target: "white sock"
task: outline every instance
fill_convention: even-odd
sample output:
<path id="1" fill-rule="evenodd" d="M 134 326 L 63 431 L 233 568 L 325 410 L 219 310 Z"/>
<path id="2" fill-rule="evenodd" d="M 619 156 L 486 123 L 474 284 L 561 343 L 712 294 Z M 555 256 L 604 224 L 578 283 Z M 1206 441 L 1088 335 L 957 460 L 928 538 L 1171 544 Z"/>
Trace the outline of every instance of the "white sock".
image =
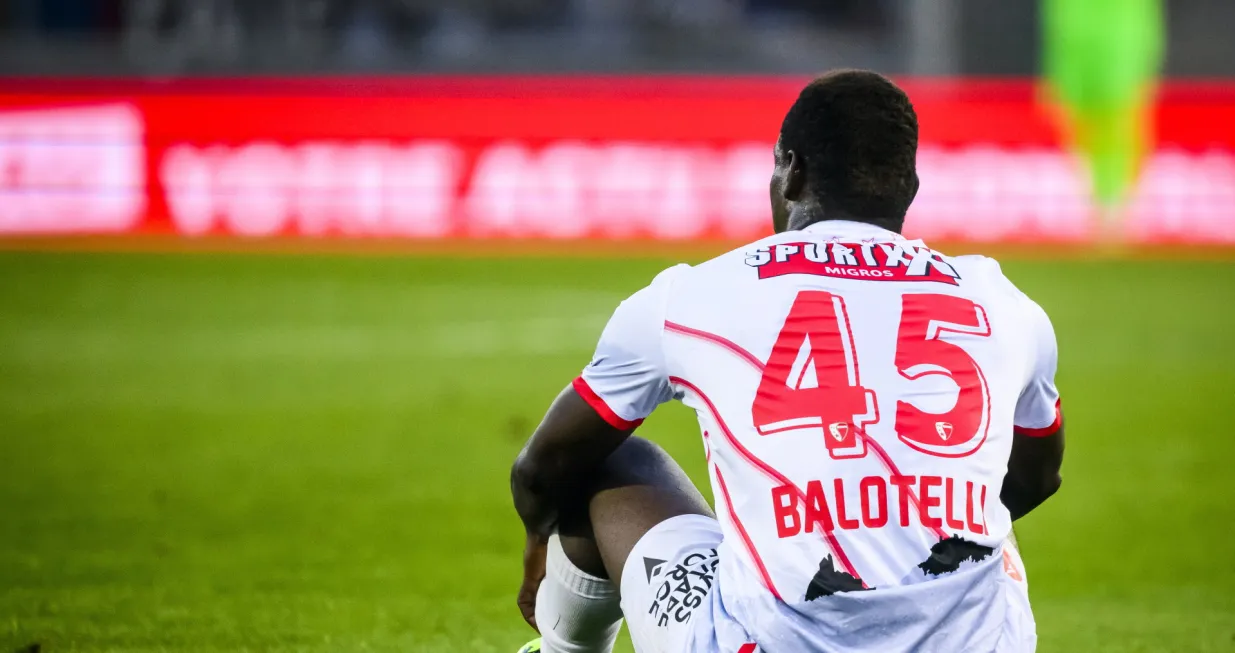
<path id="1" fill-rule="evenodd" d="M 536 619 L 541 631 L 542 649 L 545 653 L 611 653 L 622 622 L 619 592 L 611 581 L 590 575 L 577 568 L 566 556 L 558 536 L 553 534 L 548 545 L 546 576 L 539 589 L 536 602 Z"/>

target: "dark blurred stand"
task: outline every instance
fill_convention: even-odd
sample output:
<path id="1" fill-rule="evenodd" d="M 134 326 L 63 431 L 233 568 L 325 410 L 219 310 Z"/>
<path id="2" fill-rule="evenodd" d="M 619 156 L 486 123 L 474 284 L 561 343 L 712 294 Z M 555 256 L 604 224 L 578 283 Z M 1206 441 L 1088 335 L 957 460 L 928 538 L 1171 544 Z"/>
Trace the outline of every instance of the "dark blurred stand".
<path id="1" fill-rule="evenodd" d="M 904 48 L 899 47 L 898 0 L 401 0 L 4 0 L 0 16 L 0 74 L 65 74 L 318 73 L 426 71 L 459 72 L 586 71 L 807 72 L 855 61 L 886 69 L 903 67 Z"/>
<path id="2" fill-rule="evenodd" d="M 139 74 L 143 75 L 434 72 L 664 72 L 809 73 L 837 66 L 864 66 L 895 73 L 1017 75 L 1034 74 L 1037 60 L 1037 16 L 1035 0 L 597 0 L 0 0 L 0 74 Z M 1169 4 L 1172 45 L 1169 70 L 1178 74 L 1235 75 L 1235 41 L 1228 26 L 1235 25 L 1235 3 L 1230 0 L 1172 0 Z"/>

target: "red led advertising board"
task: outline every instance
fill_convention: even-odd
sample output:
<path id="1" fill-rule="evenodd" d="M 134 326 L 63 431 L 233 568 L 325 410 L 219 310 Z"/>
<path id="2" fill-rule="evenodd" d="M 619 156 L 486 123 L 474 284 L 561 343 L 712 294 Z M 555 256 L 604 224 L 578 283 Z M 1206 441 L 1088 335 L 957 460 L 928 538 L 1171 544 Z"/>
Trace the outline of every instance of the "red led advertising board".
<path id="1" fill-rule="evenodd" d="M 577 77 L 224 79 L 163 82 L 127 80 L 0 80 L 0 235 L 176 234 L 185 236 L 312 237 L 723 240 L 753 239 L 769 231 L 767 184 L 778 125 L 804 80 L 791 78 Z M 1081 162 L 1062 146 L 1058 130 L 1029 81 L 902 80 L 920 115 L 922 190 L 910 213 L 905 231 L 915 237 L 982 242 L 1087 242 L 1104 231 Z M 1164 87 L 1155 117 L 1156 144 L 1117 228 L 1133 243 L 1235 243 L 1235 85 L 1193 84 Z"/>

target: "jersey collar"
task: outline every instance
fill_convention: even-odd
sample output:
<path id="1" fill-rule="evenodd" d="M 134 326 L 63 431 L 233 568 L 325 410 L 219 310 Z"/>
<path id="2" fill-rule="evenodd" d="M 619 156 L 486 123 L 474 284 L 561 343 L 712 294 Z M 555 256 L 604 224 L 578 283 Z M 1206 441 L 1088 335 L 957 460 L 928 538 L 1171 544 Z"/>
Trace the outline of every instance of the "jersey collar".
<path id="1" fill-rule="evenodd" d="M 899 241 L 906 240 L 903 236 L 892 231 L 869 224 L 851 221 L 825 220 L 806 226 L 801 232 L 829 238 L 860 240 Z"/>

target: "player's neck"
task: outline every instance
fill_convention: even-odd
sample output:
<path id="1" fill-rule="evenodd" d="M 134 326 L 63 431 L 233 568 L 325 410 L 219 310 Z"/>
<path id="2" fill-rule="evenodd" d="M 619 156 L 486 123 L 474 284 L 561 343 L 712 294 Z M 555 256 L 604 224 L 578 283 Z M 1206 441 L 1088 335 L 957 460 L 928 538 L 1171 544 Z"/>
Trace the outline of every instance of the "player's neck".
<path id="1" fill-rule="evenodd" d="M 810 201 L 796 204 L 791 209 L 786 224 L 786 230 L 793 231 L 799 231 L 813 224 L 830 219 L 821 206 L 814 202 Z"/>
<path id="2" fill-rule="evenodd" d="M 791 211 L 787 223 L 787 230 L 798 231 L 817 223 L 833 221 L 866 222 L 847 214 L 842 211 L 826 210 L 814 202 L 798 204 Z"/>
<path id="3" fill-rule="evenodd" d="M 790 231 L 798 231 L 817 223 L 841 221 L 867 224 L 899 233 L 900 229 L 891 229 L 887 226 L 875 223 L 869 220 L 858 218 L 841 211 L 826 211 L 816 204 L 796 205 L 791 211 L 786 223 L 786 229 Z"/>

